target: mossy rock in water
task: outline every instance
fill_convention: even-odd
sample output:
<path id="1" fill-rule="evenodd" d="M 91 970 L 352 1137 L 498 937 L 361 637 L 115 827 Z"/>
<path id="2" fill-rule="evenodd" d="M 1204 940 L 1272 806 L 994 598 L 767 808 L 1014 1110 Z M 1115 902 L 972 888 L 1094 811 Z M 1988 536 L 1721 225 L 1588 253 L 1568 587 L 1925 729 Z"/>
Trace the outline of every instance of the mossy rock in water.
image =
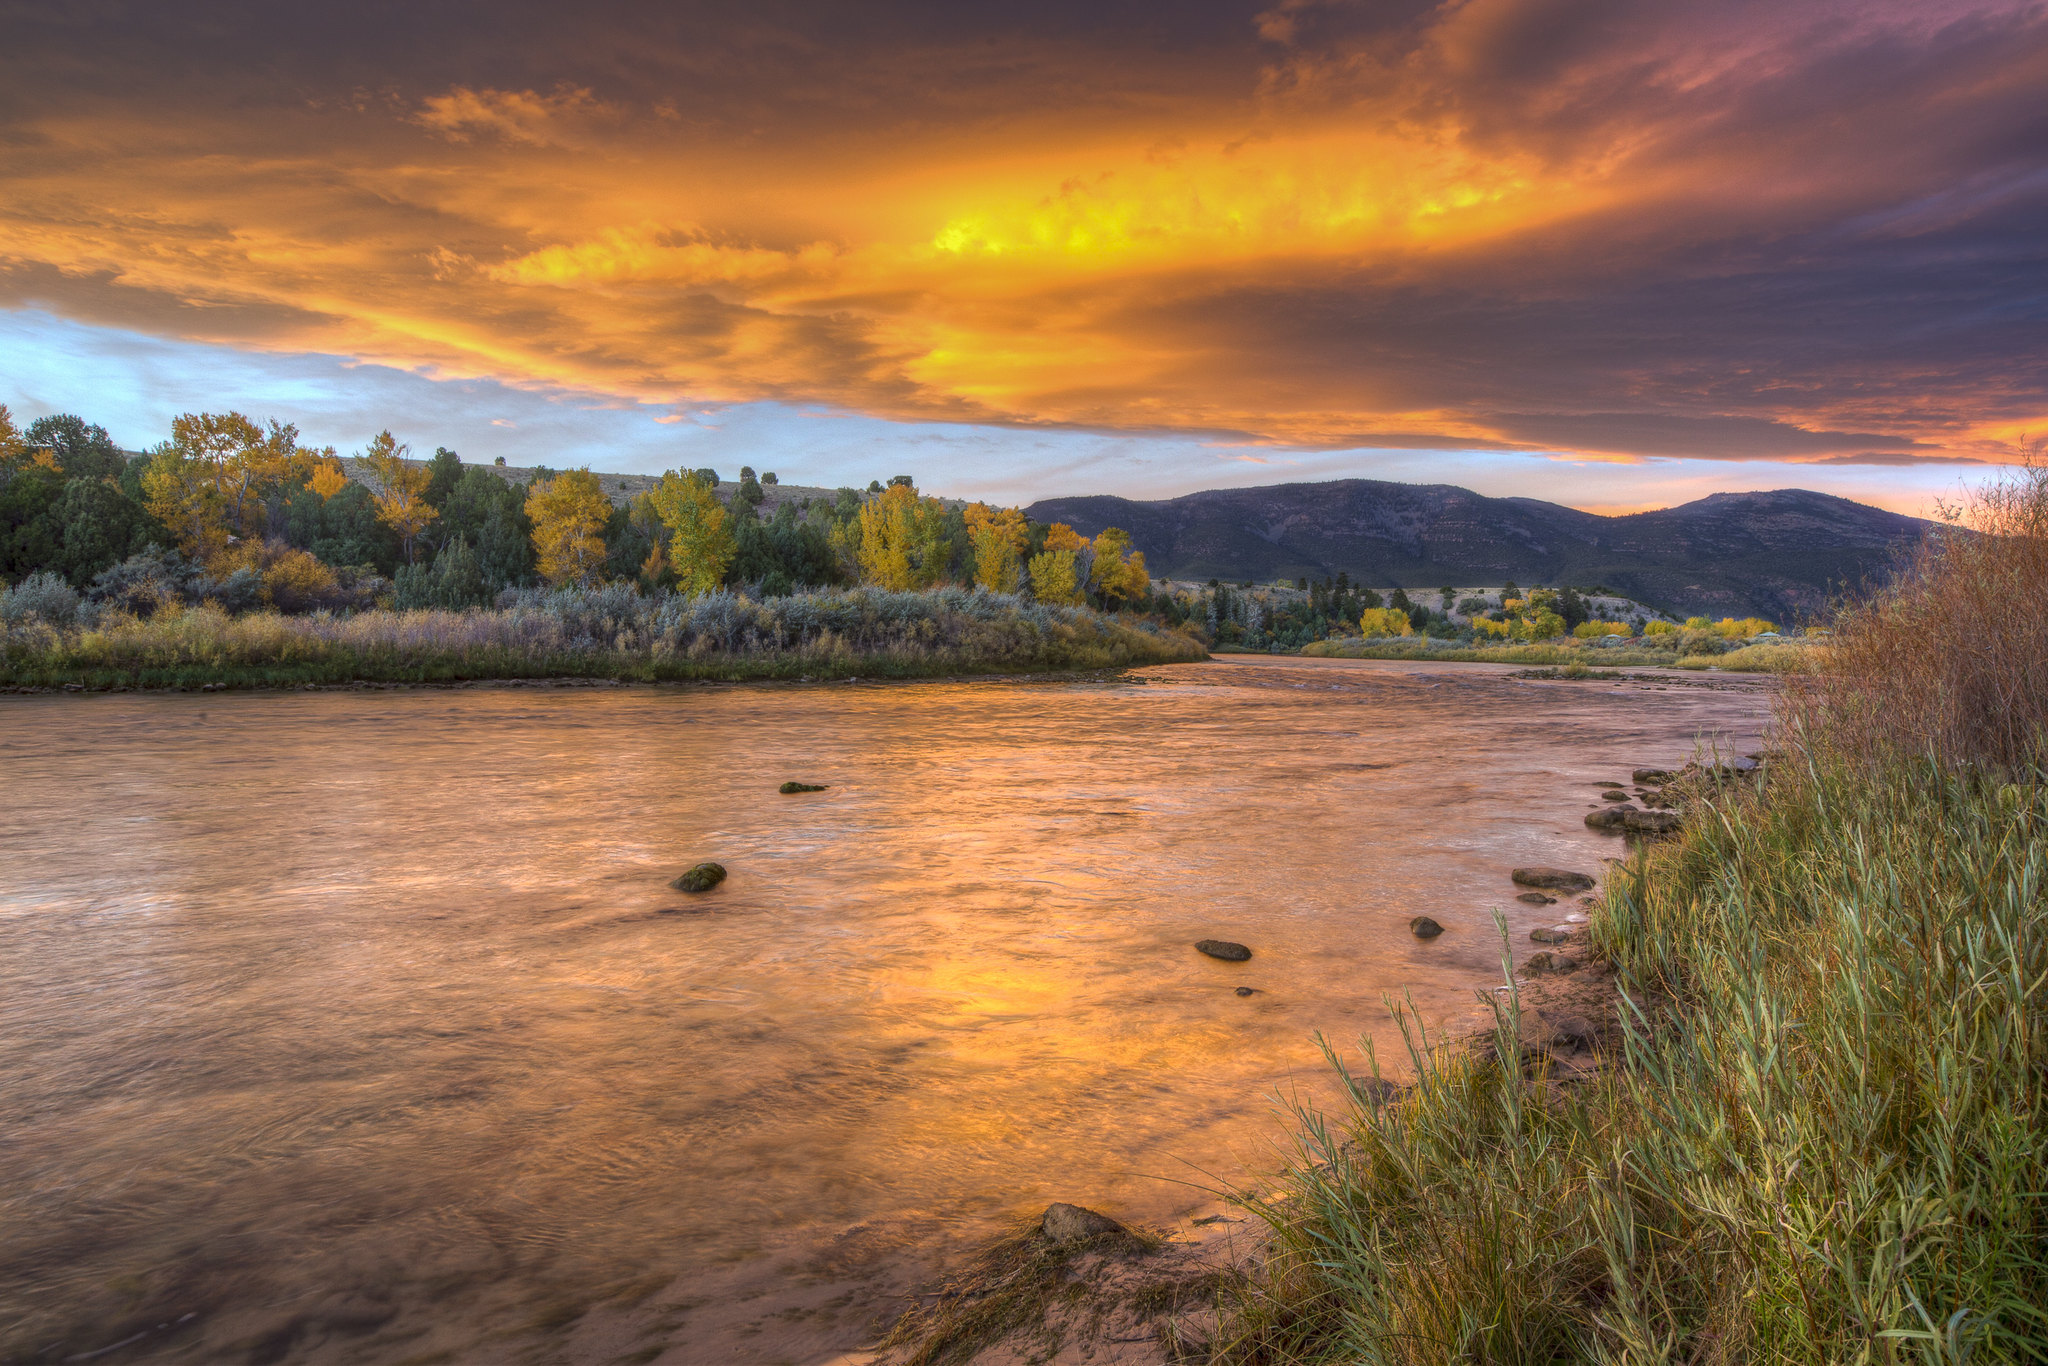
<path id="1" fill-rule="evenodd" d="M 1236 942 L 1205 939 L 1196 943 L 1195 947 L 1200 953 L 1220 960 L 1237 962 L 1246 961 L 1252 956 L 1250 948 Z"/>
<path id="2" fill-rule="evenodd" d="M 784 795 L 827 790 L 827 785 L 817 785 L 791 781 L 786 781 L 779 787 L 779 792 Z"/>
<path id="3" fill-rule="evenodd" d="M 711 889 L 726 879 L 727 873 L 723 866 L 715 862 L 704 862 L 693 867 L 672 882 L 671 886 L 677 890 L 688 892 L 703 892 Z"/>
<path id="4" fill-rule="evenodd" d="M 1532 888 L 1552 889 L 1567 892 L 1589 891 L 1595 884 L 1595 879 L 1588 874 L 1542 866 L 1515 868 L 1511 873 L 1511 879 L 1515 884 Z"/>

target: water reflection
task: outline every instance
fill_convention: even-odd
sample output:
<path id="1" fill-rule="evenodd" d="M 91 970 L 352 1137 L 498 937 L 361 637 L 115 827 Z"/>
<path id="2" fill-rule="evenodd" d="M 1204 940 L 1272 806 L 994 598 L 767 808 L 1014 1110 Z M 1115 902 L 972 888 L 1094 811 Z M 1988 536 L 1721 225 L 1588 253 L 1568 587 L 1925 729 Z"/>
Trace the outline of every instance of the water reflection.
<path id="1" fill-rule="evenodd" d="M 667 1361 L 808 1359 L 853 1343 L 916 1262 L 1057 1197 L 1159 1219 L 1196 1201 L 1182 1181 L 1262 1162 L 1274 1090 L 1321 1084 L 1311 1031 L 1391 1042 L 1383 992 L 1409 990 L 1429 1020 L 1462 1020 L 1499 962 L 1491 907 L 1522 932 L 1546 915 L 1515 903 L 1504 870 L 1531 861 L 1592 865 L 1616 846 L 1582 828 L 1592 780 L 1687 756 L 1702 733 L 1753 748 L 1763 692 L 1527 683 L 1484 670 L 1313 661 L 1215 662 L 1113 682 L 13 699 L 0 705 L 5 829 L 0 889 L 0 1359 L 59 1359 L 144 1334 L 105 1360 L 503 1360 L 509 1351 L 582 1361 L 668 1346 Z M 703 857 L 724 861 L 732 877 L 704 899 L 670 892 L 666 880 Z M 1187 947 L 1209 935 L 1250 943 L 1251 963 L 1218 964 Z M 1422 945 L 1404 927 L 1424 911 L 1451 931 Z M 788 777 L 832 785 L 821 794 L 777 795 Z"/>

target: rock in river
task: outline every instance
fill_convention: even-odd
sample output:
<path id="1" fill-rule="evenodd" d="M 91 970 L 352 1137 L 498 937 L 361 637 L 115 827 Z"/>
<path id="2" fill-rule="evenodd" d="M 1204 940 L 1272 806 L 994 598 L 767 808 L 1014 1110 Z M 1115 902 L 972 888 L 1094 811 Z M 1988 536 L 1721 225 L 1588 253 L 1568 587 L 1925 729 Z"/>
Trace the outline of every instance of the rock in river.
<path id="1" fill-rule="evenodd" d="M 1518 895 L 1516 899 L 1523 903 L 1533 905 L 1541 905 L 1554 904 L 1555 899 L 1547 896 L 1540 892 L 1530 891 Z"/>
<path id="2" fill-rule="evenodd" d="M 1611 789 L 1602 793 L 1602 800 L 1614 802 L 1624 802 L 1630 799 L 1625 790 L 1617 789 Z"/>
<path id="3" fill-rule="evenodd" d="M 1234 942 L 1209 939 L 1196 942 L 1195 947 L 1200 953 L 1220 960 L 1238 962 L 1249 960 L 1252 955 L 1248 947 Z"/>
<path id="4" fill-rule="evenodd" d="M 1532 942 L 1543 944 L 1556 944 L 1568 942 L 1571 937 L 1569 931 L 1559 928 L 1544 927 L 1531 930 L 1529 937 Z"/>
<path id="5" fill-rule="evenodd" d="M 687 892 L 701 892 L 709 890 L 725 880 L 727 873 L 723 866 L 715 862 L 705 862 L 694 866 L 671 883 L 675 889 Z"/>
<path id="6" fill-rule="evenodd" d="M 1632 776 L 1633 781 L 1639 784 L 1661 784 L 1671 779 L 1673 775 L 1670 771 L 1651 768 L 1638 768 L 1633 771 Z"/>
<path id="7" fill-rule="evenodd" d="M 1409 923 L 1409 928 L 1416 937 L 1424 939 L 1434 938 L 1443 932 L 1443 927 L 1431 917 L 1424 915 L 1415 917 Z"/>
<path id="8" fill-rule="evenodd" d="M 1546 951 L 1532 955 L 1522 966 L 1522 974 L 1526 976 L 1537 976 L 1552 973 L 1566 974 L 1575 971 L 1579 966 L 1578 961 L 1568 955 Z"/>
<path id="9" fill-rule="evenodd" d="M 1674 832 L 1680 828 L 1681 818 L 1676 812 L 1662 810 L 1630 811 L 1624 813 L 1623 828 L 1631 832 L 1661 834 Z"/>
<path id="10" fill-rule="evenodd" d="M 1041 1219 L 1040 1231 L 1047 1240 L 1061 1245 L 1081 1242 L 1108 1235 L 1129 1233 L 1120 1223 L 1098 1212 L 1068 1203 L 1057 1202 L 1048 1206 Z"/>
<path id="11" fill-rule="evenodd" d="M 815 792 L 827 790 L 827 785 L 820 785 L 810 784 L 793 781 L 786 781 L 780 785 L 779 792 L 785 795 L 810 792 Z"/>
<path id="12" fill-rule="evenodd" d="M 1587 826 L 1596 829 L 1623 829 L 1629 814 L 1640 814 L 1634 806 L 1625 805 L 1602 808 L 1589 812 L 1584 819 Z"/>
<path id="13" fill-rule="evenodd" d="M 1567 892 L 1589 891 L 1595 884 L 1595 879 L 1588 874 L 1542 866 L 1515 868 L 1511 874 L 1512 881 L 1520 886 L 1549 889 Z"/>

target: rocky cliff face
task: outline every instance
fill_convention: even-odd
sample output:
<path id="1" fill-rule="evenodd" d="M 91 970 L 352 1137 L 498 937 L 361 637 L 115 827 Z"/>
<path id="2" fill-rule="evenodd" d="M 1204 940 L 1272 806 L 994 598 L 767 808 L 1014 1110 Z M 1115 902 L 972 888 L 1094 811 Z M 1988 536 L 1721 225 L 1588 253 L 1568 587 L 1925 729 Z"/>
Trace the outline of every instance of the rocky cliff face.
<path id="1" fill-rule="evenodd" d="M 1147 503 L 1108 496 L 1043 500 L 1026 510 L 1035 520 L 1064 522 L 1090 537 L 1109 524 L 1129 529 L 1156 576 L 1226 580 L 1319 577 L 1345 571 L 1370 585 L 1433 589 L 1441 585 L 1598 583 L 1671 611 L 1764 615 L 1789 622 L 1821 614 L 1832 596 L 1883 578 L 1925 530 L 1927 522 L 1802 489 L 1712 496 L 1674 508 L 1609 518 L 1534 499 L 1492 499 L 1455 486 L 1349 480 L 1199 493 Z"/>

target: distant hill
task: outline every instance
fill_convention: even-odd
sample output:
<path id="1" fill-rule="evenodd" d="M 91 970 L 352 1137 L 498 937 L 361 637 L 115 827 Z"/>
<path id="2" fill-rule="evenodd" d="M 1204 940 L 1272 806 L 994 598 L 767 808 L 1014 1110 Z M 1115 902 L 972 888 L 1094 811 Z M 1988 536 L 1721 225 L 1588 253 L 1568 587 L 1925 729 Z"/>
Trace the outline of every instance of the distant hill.
<path id="1" fill-rule="evenodd" d="M 1234 581 L 1348 574 L 1373 586 L 1435 589 L 1439 586 L 1599 584 L 1667 610 L 1758 615 L 1789 621 L 1820 612 L 1834 591 L 1884 577 L 1929 523 L 1829 495 L 1802 490 L 1712 495 L 1671 509 L 1606 517 L 1535 499 L 1486 497 L 1456 486 L 1345 480 L 1197 493 L 1161 502 L 1098 496 L 1045 499 L 1026 509 L 1033 520 L 1065 522 L 1089 537 L 1111 524 L 1129 530 L 1155 576 Z"/>

